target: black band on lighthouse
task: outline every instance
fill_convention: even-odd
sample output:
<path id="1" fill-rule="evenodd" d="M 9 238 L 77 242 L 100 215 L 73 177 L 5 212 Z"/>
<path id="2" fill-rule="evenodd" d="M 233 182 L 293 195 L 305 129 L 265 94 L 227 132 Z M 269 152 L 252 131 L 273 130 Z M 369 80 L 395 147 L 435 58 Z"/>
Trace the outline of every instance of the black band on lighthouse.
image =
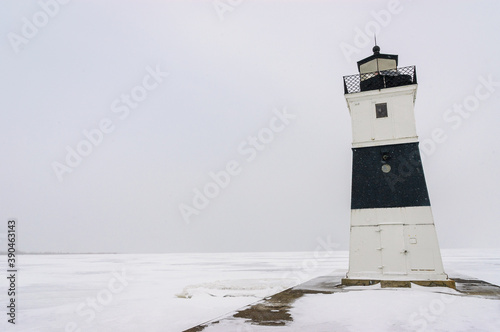
<path id="1" fill-rule="evenodd" d="M 353 167 L 351 201 L 351 209 L 384 208 L 419 206 L 430 206 L 429 198 L 419 151 L 418 143 L 399 144 L 358 148 L 353 148 Z"/>

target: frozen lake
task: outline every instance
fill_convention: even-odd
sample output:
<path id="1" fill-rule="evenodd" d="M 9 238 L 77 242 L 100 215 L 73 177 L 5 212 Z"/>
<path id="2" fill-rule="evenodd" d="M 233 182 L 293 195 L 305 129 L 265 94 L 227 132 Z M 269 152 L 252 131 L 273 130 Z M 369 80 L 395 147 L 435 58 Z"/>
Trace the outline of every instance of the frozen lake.
<path id="1" fill-rule="evenodd" d="M 4 316 L 0 324 L 1 330 L 36 331 L 180 331 L 222 315 L 289 287 L 318 276 L 345 273 L 348 265 L 346 251 L 320 251 L 322 252 L 181 254 L 25 255 L 18 258 L 19 263 L 16 325 L 14 329 Z M 413 321 L 419 322 L 419 308 L 431 305 L 435 295 L 427 290 L 403 291 L 352 292 L 325 296 L 320 300 L 307 297 L 298 300 L 295 315 L 316 324 L 315 330 L 356 331 L 363 324 L 371 324 L 371 331 L 385 330 L 389 325 L 395 330 L 422 330 L 423 322 L 412 324 L 410 317 L 414 311 Z M 477 331 L 500 330 L 500 301 L 477 298 L 471 299 L 454 296 L 459 299 L 448 305 L 438 317 L 426 318 L 425 327 L 435 326 L 435 330 L 468 331 L 475 326 Z M 467 250 L 442 250 L 445 270 L 451 276 L 466 275 L 500 285 L 500 249 L 486 250 L 471 249 Z M 404 308 L 399 316 L 384 317 L 384 310 L 377 308 L 377 321 L 368 321 L 364 312 L 378 303 L 385 305 L 389 314 L 391 306 Z M 278 330 L 304 330 L 304 326 L 293 325 Z M 340 314 L 336 317 L 324 310 L 325 306 Z M 240 331 L 267 330 L 261 327 L 245 328 Z M 3 278 L 1 294 L 7 294 L 5 278 Z M 8 298 L 2 295 L 0 305 L 5 308 Z M 220 326 L 217 330 L 231 331 L 232 327 Z M 397 320 L 391 325 L 390 321 L 391 317 Z M 357 315 L 366 317 L 357 321 Z M 464 313 L 466 321 L 460 320 Z M 357 307 L 356 315 L 352 310 Z"/>

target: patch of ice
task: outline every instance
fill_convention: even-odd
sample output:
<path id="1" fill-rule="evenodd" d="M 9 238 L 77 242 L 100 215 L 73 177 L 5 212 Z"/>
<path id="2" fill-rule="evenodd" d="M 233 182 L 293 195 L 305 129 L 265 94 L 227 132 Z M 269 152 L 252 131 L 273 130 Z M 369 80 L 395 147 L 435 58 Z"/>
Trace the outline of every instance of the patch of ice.
<path id="1" fill-rule="evenodd" d="M 293 286 L 295 281 L 291 279 L 270 278 L 272 279 L 247 279 L 225 280 L 218 280 L 214 282 L 191 285 L 185 287 L 182 292 L 176 295 L 176 297 L 183 298 L 191 298 L 195 296 L 231 297 L 251 297 L 262 298 L 279 292 Z"/>

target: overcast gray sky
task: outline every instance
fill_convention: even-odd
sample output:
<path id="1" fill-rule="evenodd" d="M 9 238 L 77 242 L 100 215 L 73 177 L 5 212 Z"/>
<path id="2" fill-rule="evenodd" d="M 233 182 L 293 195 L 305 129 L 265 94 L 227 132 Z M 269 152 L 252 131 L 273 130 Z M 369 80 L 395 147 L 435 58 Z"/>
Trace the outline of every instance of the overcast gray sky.
<path id="1" fill-rule="evenodd" d="M 123 1 L 57 0 L 27 1 L 0 1 L 0 91 L 0 149 L 1 153 L 0 220 L 18 219 L 19 249 L 29 251 L 86 252 L 190 252 L 315 250 L 322 240 L 337 243 L 340 249 L 348 249 L 349 234 L 351 158 L 351 122 L 343 93 L 342 76 L 357 73 L 356 61 L 371 54 L 373 31 L 383 53 L 399 54 L 399 66 L 416 65 L 419 83 L 416 104 L 417 127 L 424 156 L 424 167 L 441 248 L 498 247 L 500 228 L 499 180 L 500 30 L 499 1 L 272 1 L 268 0 L 172 1 Z M 197 192 L 207 189 L 211 198 L 202 199 Z"/>

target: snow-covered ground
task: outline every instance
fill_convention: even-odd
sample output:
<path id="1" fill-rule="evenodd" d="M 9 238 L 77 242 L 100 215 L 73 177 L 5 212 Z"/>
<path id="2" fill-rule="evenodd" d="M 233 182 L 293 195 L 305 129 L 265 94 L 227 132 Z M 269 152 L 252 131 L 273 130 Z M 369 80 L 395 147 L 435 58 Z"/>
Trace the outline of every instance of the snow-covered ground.
<path id="1" fill-rule="evenodd" d="M 179 331 L 220 316 L 291 286 L 321 275 L 346 273 L 348 252 L 343 251 L 324 251 L 293 253 L 257 253 L 102 255 L 27 255 L 19 257 L 16 327 L 8 324 L 5 312 L 0 323 L 0 330 L 14 331 Z M 295 302 L 291 314 L 295 319 L 288 327 L 272 328 L 243 325 L 239 321 L 236 330 L 245 331 L 422 331 L 500 331 L 500 300 L 465 297 L 437 293 L 428 288 L 416 287 L 409 289 L 379 289 L 373 285 L 371 290 L 347 293 L 306 295 Z M 446 272 L 451 275 L 467 275 L 500 285 L 500 250 L 442 250 Z M 7 279 L 2 277 L 0 307 L 7 308 Z M 236 325 L 226 326 L 219 324 L 205 331 L 234 331 Z"/>

